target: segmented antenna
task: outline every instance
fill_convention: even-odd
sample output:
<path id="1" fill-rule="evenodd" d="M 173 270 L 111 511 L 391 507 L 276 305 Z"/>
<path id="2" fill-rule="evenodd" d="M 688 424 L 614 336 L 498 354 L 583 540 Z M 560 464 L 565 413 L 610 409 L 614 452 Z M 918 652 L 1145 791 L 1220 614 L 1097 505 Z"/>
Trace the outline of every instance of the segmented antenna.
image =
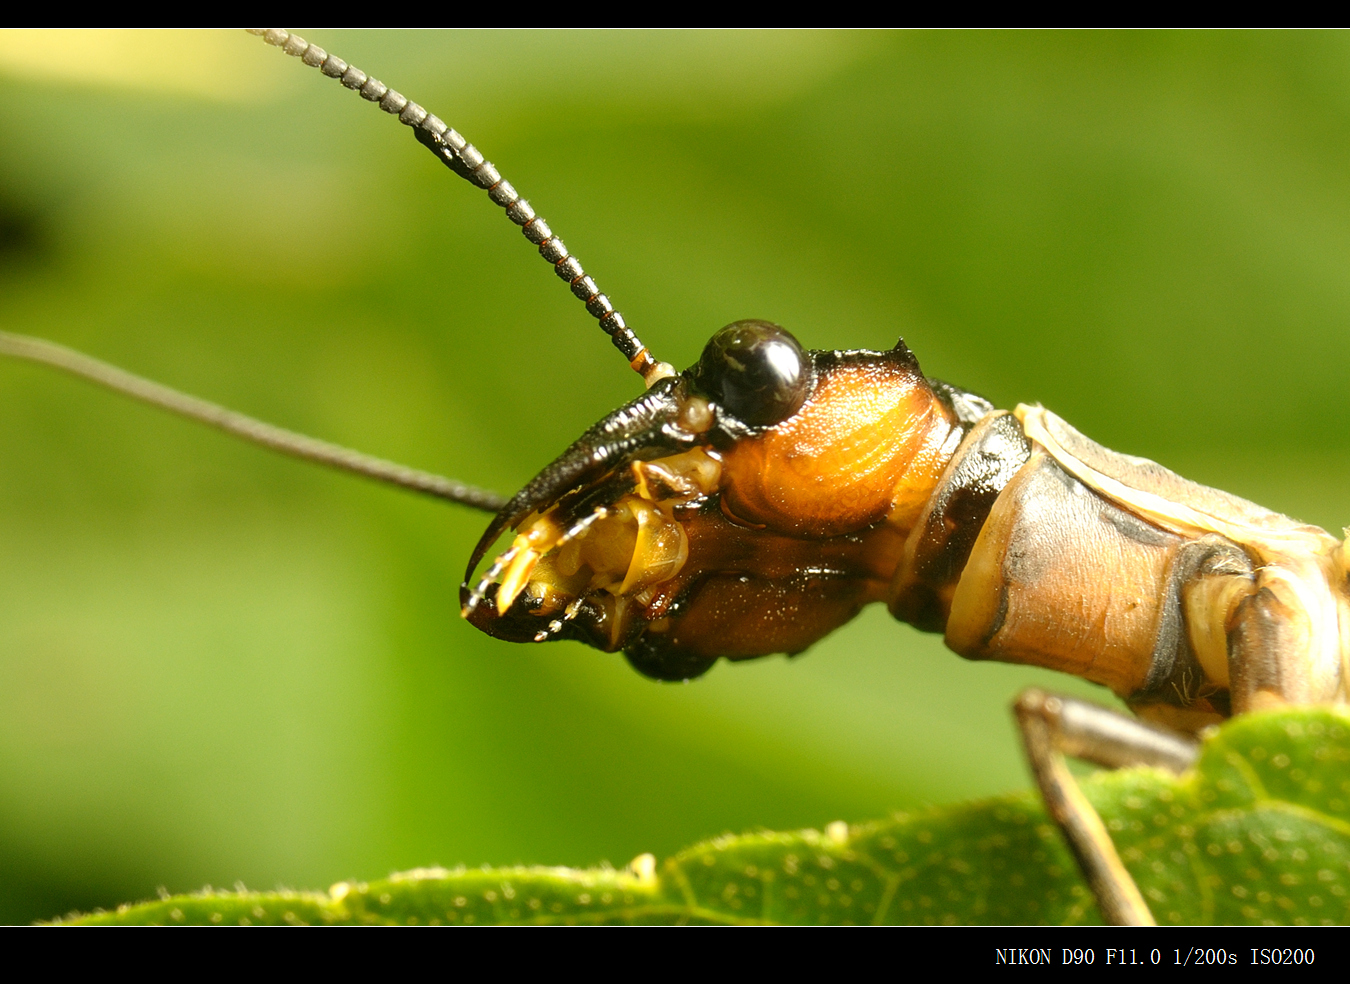
<path id="1" fill-rule="evenodd" d="M 0 331 L 0 356 L 7 356 L 53 367 L 108 388 L 122 394 L 216 428 L 249 441 L 289 455 L 489 512 L 499 512 L 507 500 L 495 493 L 369 455 L 272 425 L 131 373 L 64 346 L 41 339 Z"/>
<path id="2" fill-rule="evenodd" d="M 452 128 L 414 102 L 336 56 L 282 29 L 247 29 L 252 33 L 355 91 L 413 129 L 415 137 L 455 173 L 488 192 L 490 199 L 505 210 L 507 217 L 517 225 L 582 303 L 649 387 L 661 378 L 676 375 L 673 367 L 654 358 L 589 275 L 545 221 L 481 153 Z"/>

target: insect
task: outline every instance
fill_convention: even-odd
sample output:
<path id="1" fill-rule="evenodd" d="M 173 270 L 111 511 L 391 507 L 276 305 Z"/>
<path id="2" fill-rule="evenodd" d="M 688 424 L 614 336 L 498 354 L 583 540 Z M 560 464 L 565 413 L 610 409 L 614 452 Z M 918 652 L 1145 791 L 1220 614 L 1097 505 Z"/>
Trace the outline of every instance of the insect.
<path id="1" fill-rule="evenodd" d="M 1047 396 L 1044 389 L 1040 389 L 1038 390 L 1030 390 L 1034 391 L 1035 395 L 1039 395 L 1039 397 L 1045 398 L 1046 401 L 1050 402 L 1050 398 L 1048 394 Z M 1018 393 L 1025 393 L 1027 385 L 1030 386 L 1030 383 L 1019 383 L 1018 389 Z M 776 317 L 780 320 L 786 321 L 791 320 L 784 317 L 780 316 L 775 312 L 763 312 Z M 864 339 L 865 343 L 872 344 L 873 347 L 881 347 L 876 343 L 880 340 L 873 341 L 872 339 Z M 698 353 L 696 349 L 694 353 L 689 355 L 687 359 L 683 359 L 683 363 L 691 362 L 693 359 L 693 355 Z M 604 279 L 613 285 L 613 275 L 608 273 Z M 957 378 L 959 374 L 953 370 L 946 374 L 950 375 L 954 378 Z M 584 250 L 579 247 L 579 251 L 584 255 L 589 256 L 589 251 Z M 822 343 L 829 344 L 831 341 L 822 336 L 821 339 Z M 578 346 L 578 344 L 582 344 L 582 340 L 578 339 L 575 343 L 572 343 L 572 347 Z M 565 225 L 559 219 L 559 227 L 564 229 L 569 228 Z M 915 348 L 919 348 L 919 351 L 923 351 L 919 345 L 918 341 L 914 341 Z M 1076 422 L 1080 422 L 1080 424 L 1083 424 L 1083 418 L 1079 417 L 1075 417 Z M 518 177 L 517 176 L 516 180 L 521 180 L 521 184 L 526 186 L 527 189 L 529 185 L 525 185 L 525 181 Z M 551 213 L 551 217 L 557 217 L 556 212 L 551 210 L 549 213 Z M 591 417 L 598 416 L 598 413 L 591 413 L 586 415 Z M 483 143 L 490 145 L 488 139 L 478 138 L 483 140 Z M 701 330 L 704 333 L 706 333 L 706 325 L 702 325 Z M 463 129 L 467 131 L 471 128 L 466 125 Z M 914 340 L 914 337 L 913 333 L 910 333 L 911 340 Z M 930 356 L 925 355 L 925 359 L 929 360 Z M 1104 436 L 1098 430 L 1098 436 Z M 1111 443 L 1119 443 L 1119 441 L 1111 441 Z M 718 321 L 723 321 L 727 319 L 718 319 Z M 597 269 L 602 269 L 600 268 L 597 262 Z M 976 378 L 976 381 L 971 382 L 979 383 Z M 338 47 L 336 44 L 332 47 Z M 412 88 L 412 86 L 408 86 L 408 88 Z M 547 286 L 552 286 L 550 285 L 544 285 Z M 513 177 L 516 177 L 514 174 Z"/>

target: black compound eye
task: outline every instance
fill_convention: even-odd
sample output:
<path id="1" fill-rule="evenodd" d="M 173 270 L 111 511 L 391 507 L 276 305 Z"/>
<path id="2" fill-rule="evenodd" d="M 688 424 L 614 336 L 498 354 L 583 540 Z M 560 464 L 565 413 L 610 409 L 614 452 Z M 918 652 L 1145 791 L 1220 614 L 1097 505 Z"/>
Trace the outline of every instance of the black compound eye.
<path id="1" fill-rule="evenodd" d="M 748 320 L 733 323 L 719 330 L 708 342 L 694 371 L 694 383 L 723 408 L 750 426 L 767 426 L 783 421 L 799 410 L 811 390 L 811 366 L 798 341 L 783 328 L 766 321 Z"/>

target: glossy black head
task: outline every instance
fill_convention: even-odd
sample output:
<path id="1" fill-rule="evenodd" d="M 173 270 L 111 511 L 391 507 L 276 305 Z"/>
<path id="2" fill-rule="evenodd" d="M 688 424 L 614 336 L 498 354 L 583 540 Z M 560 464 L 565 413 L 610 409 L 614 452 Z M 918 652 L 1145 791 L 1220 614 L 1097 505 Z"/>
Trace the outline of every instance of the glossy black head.
<path id="1" fill-rule="evenodd" d="M 812 364 L 795 338 L 784 329 L 767 321 L 745 320 L 733 323 L 719 330 L 708 342 L 697 364 L 690 372 L 691 383 L 720 407 L 750 427 L 767 427 L 783 421 L 800 409 L 812 390 Z"/>

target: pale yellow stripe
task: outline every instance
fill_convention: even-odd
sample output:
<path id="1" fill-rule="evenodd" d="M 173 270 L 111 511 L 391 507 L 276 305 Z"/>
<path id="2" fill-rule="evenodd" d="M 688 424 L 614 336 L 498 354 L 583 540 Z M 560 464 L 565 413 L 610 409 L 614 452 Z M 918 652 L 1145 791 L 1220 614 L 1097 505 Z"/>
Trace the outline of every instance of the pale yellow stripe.
<path id="1" fill-rule="evenodd" d="M 184 30 L 0 29 L 0 73 L 17 78 L 196 97 L 225 102 L 253 102 L 275 94 L 278 88 L 298 81 L 302 74 L 296 65 L 242 30 Z"/>

